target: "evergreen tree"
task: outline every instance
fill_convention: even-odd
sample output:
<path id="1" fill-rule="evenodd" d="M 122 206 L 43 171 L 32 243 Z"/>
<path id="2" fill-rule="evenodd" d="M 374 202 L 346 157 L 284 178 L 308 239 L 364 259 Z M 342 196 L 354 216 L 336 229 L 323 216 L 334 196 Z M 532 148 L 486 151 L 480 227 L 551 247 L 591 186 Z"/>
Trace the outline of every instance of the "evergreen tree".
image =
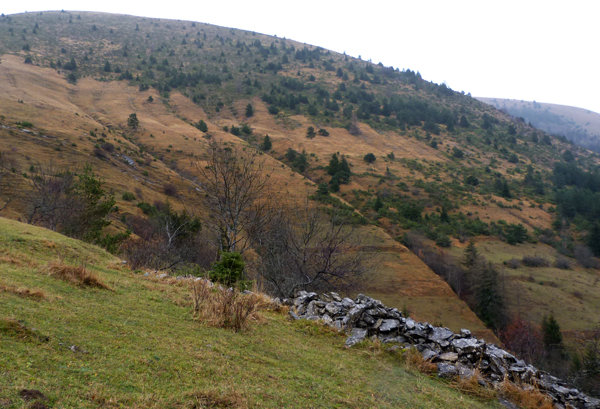
<path id="1" fill-rule="evenodd" d="M 340 170 L 340 163 L 337 154 L 334 153 L 331 158 L 328 167 L 327 165 L 327 170 L 328 174 L 333 176 L 334 175 Z"/>
<path id="2" fill-rule="evenodd" d="M 505 309 L 504 302 L 499 283 L 499 275 L 491 263 L 483 262 L 478 262 L 471 270 L 477 272 L 474 286 L 475 294 L 475 304 L 477 314 L 484 323 L 493 329 L 498 330 L 502 328 L 505 322 Z"/>
<path id="3" fill-rule="evenodd" d="M 559 325 L 552 313 L 548 316 L 545 316 L 542 322 L 543 342 L 545 347 L 547 351 L 559 351 L 563 349 L 562 336 Z"/>
<path id="4" fill-rule="evenodd" d="M 272 143 L 270 138 L 269 135 L 265 135 L 265 136 L 262 143 L 261 142 L 260 148 L 261 150 L 266 152 L 270 151 L 272 147 Z"/>
<path id="5" fill-rule="evenodd" d="M 253 106 L 249 103 L 246 107 L 245 116 L 248 117 L 252 117 L 254 114 Z"/>
<path id="6" fill-rule="evenodd" d="M 476 263 L 479 258 L 479 254 L 477 249 L 473 240 L 470 240 L 468 245 L 465 250 L 464 253 L 463 265 L 468 269 L 472 268 Z"/>
<path id="7" fill-rule="evenodd" d="M 368 163 L 372 163 L 375 162 L 376 158 L 374 154 L 372 153 L 367 153 L 363 158 L 364 161 Z"/>
<path id="8" fill-rule="evenodd" d="M 133 129 L 137 129 L 139 126 L 139 121 L 137 117 L 136 113 L 133 113 L 129 115 L 127 124 L 129 125 L 127 126 Z"/>

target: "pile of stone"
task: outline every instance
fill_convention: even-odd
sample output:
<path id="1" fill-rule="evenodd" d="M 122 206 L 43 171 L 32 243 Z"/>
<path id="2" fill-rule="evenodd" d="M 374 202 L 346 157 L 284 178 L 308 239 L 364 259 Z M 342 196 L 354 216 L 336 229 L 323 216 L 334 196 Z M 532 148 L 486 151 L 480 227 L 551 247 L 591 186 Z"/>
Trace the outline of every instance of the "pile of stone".
<path id="1" fill-rule="evenodd" d="M 346 331 L 349 335 L 346 341 L 346 346 L 350 347 L 366 339 L 378 339 L 382 342 L 414 347 L 421 353 L 424 359 L 437 364 L 438 376 L 446 378 L 462 377 L 470 378 L 477 373 L 479 383 L 485 386 L 494 387 L 506 379 L 515 383 L 534 386 L 551 397 L 558 408 L 600 409 L 600 400 L 588 396 L 557 378 L 536 368 L 495 345 L 473 336 L 469 330 L 463 329 L 457 334 L 447 328 L 433 326 L 429 323 L 417 322 L 405 316 L 397 309 L 384 306 L 381 302 L 361 294 L 355 300 L 344 298 L 333 292 L 319 295 L 313 292 L 300 291 L 295 298 L 283 301 L 290 307 L 290 316 L 295 319 L 318 320 L 341 331 Z"/>

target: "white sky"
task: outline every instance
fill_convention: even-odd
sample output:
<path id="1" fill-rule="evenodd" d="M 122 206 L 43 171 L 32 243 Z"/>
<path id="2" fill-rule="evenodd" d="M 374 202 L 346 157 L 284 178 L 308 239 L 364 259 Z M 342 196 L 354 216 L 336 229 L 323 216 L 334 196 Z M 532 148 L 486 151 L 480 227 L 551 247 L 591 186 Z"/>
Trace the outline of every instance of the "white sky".
<path id="1" fill-rule="evenodd" d="M 305 42 L 386 65 L 419 71 L 425 79 L 439 83 L 444 82 L 455 90 L 469 92 L 474 96 L 510 98 L 577 106 L 600 113 L 600 56 L 598 44 L 600 40 L 600 1 L 594 0 L 501 0 L 398 0 L 394 1 L 320 0 L 273 1 L 267 0 L 126 1 L 104 0 L 25 0 L 15 1 L 3 0 L 0 4 L 0 13 L 10 14 L 27 11 L 60 10 L 87 10 L 196 21 L 249 30 Z"/>

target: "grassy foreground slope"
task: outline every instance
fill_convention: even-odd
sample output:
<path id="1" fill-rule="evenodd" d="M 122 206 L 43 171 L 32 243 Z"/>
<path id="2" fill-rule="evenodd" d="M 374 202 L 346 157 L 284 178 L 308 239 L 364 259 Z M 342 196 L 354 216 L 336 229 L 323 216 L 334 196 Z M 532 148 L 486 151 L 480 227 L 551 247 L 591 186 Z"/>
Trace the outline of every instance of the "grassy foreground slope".
<path id="1" fill-rule="evenodd" d="M 221 407 L 379 407 L 442 408 L 459 406 L 466 408 L 496 407 L 496 403 L 475 401 L 440 382 L 407 370 L 389 357 L 375 355 L 363 349 L 343 349 L 343 337 L 306 322 L 290 322 L 283 314 L 263 313 L 263 320 L 244 333 L 208 327 L 192 319 L 186 287 L 145 279 L 121 267 L 120 261 L 98 248 L 43 229 L 0 218 L 0 406 L 10 408 L 27 407 L 24 389 L 40 391 L 45 397 L 36 401 L 49 407 L 162 407 L 186 408 Z M 80 287 L 57 279 L 47 273 L 49 262 L 77 265 L 85 264 L 109 289 Z"/>

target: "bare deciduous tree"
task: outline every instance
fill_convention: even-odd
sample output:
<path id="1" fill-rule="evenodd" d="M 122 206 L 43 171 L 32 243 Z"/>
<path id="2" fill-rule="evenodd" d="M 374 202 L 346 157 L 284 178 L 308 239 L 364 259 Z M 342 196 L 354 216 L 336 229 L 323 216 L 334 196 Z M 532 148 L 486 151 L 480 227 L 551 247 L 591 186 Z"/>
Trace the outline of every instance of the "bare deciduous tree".
<path id="1" fill-rule="evenodd" d="M 268 203 L 265 199 L 268 195 L 268 183 L 269 177 L 264 171 L 264 163 L 259 157 L 259 153 L 253 150 L 247 150 L 215 142 L 211 142 L 207 163 L 199 168 L 201 179 L 200 187 L 209 210 L 208 225 L 218 238 L 218 247 L 221 251 L 232 252 L 236 251 L 241 253 L 249 248 L 249 239 L 252 231 L 258 231 L 270 216 L 271 212 L 268 208 Z"/>
<path id="2" fill-rule="evenodd" d="M 347 289 L 352 286 L 363 272 L 364 266 L 362 254 L 357 249 L 357 237 L 355 229 L 335 213 L 325 214 L 306 202 L 303 206 L 279 210 L 273 216 L 253 244 L 261 258 L 257 270 L 262 284 L 270 292 L 279 296 L 290 297 L 297 291 L 302 289 L 315 290 Z"/>

